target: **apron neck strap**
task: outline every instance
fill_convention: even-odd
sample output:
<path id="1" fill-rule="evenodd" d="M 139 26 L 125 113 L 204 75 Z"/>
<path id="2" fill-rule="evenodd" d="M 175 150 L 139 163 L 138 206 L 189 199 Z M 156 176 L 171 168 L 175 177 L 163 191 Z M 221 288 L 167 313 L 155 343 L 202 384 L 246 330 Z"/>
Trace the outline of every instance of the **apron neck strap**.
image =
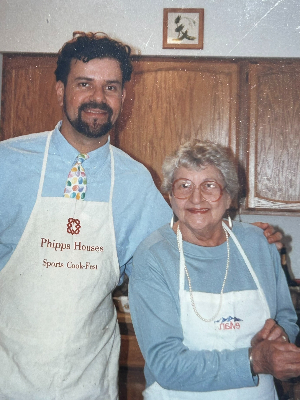
<path id="1" fill-rule="evenodd" d="M 269 310 L 269 308 L 265 295 L 258 279 L 248 258 L 233 231 L 222 221 L 222 225 L 226 230 L 232 239 L 239 251 L 243 258 L 244 262 L 245 262 L 252 277 L 255 283 L 263 301 L 268 310 Z"/>
<path id="2" fill-rule="evenodd" d="M 114 160 L 113 150 L 111 145 L 109 145 L 111 160 L 111 185 L 110 192 L 109 203 L 112 204 L 113 191 L 114 187 L 115 177 Z"/>
<path id="3" fill-rule="evenodd" d="M 52 136 L 53 131 L 52 131 L 48 133 L 47 139 L 44 154 L 43 162 L 42 167 L 41 174 L 37 196 L 38 198 L 41 197 L 44 181 L 45 174 L 47 162 L 48 154 L 50 145 L 50 141 Z"/>

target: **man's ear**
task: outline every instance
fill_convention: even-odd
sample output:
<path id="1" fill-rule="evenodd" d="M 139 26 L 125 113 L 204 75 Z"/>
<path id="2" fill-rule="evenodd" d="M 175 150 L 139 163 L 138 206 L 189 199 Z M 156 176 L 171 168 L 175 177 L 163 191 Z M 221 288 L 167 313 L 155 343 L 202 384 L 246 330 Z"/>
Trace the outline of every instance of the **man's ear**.
<path id="1" fill-rule="evenodd" d="M 124 101 L 126 97 L 126 90 L 127 89 L 123 88 L 122 93 L 122 98 L 121 103 L 123 107 L 123 105 Z"/>
<path id="2" fill-rule="evenodd" d="M 64 92 L 65 88 L 64 85 L 62 81 L 57 81 L 56 84 L 56 91 L 58 103 L 62 108 L 63 105 L 64 96 Z"/>

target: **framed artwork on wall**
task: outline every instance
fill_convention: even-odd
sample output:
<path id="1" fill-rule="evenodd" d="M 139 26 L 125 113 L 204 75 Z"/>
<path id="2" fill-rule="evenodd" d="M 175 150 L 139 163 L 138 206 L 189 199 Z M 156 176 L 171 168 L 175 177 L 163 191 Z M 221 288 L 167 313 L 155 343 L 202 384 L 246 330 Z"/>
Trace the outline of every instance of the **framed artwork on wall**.
<path id="1" fill-rule="evenodd" d="M 204 18 L 204 8 L 165 8 L 163 11 L 163 49 L 203 49 Z"/>

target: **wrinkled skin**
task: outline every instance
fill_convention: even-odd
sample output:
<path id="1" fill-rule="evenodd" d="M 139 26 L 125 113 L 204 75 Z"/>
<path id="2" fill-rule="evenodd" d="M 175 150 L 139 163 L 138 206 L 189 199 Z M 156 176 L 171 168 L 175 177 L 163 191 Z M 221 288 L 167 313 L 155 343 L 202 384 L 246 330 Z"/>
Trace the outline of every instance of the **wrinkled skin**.
<path id="1" fill-rule="evenodd" d="M 286 380 L 300 375 L 300 348 L 289 342 L 288 336 L 282 327 L 276 323 L 273 319 L 268 319 L 261 331 L 258 332 L 253 338 L 251 342 L 252 349 L 253 371 L 257 374 L 261 373 L 266 374 L 270 374 L 280 380 Z"/>

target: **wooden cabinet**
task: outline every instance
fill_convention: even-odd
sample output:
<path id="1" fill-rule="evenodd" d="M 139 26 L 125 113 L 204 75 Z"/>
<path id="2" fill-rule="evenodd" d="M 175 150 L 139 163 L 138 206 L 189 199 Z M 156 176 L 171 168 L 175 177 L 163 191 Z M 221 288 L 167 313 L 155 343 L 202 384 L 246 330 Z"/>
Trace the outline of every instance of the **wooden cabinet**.
<path id="1" fill-rule="evenodd" d="M 119 374 L 119 394 L 120 400 L 142 400 L 143 398 L 142 393 L 145 388 L 145 380 L 143 370 L 145 363 L 137 341 L 132 323 L 130 313 L 123 313 L 118 311 L 118 320 L 120 329 L 121 339 L 120 365 Z"/>
<path id="2" fill-rule="evenodd" d="M 136 338 L 131 318 L 130 313 L 123 313 L 118 311 L 118 319 L 122 341 L 121 344 L 120 365 L 124 367 L 137 368 L 143 369 L 145 363 Z"/>
<path id="3" fill-rule="evenodd" d="M 57 122 L 61 119 L 61 109 L 58 105 L 56 98 L 55 83 L 56 55 L 35 55 L 5 54 L 3 57 L 3 71 L 2 90 L 1 113 L 1 122 L 0 139 L 2 140 L 31 133 L 52 130 Z"/>
<path id="4" fill-rule="evenodd" d="M 250 112 L 249 131 L 249 162 L 248 167 L 249 189 L 247 201 L 247 207 L 255 209 L 284 210 L 300 210 L 300 96 L 300 62 L 269 62 L 265 61 L 257 64 L 250 64 L 249 73 L 249 108 Z"/>
<path id="5" fill-rule="evenodd" d="M 134 71 L 131 82 L 126 85 L 127 94 L 123 110 L 112 135 L 112 143 L 119 147 L 146 166 L 151 173 L 158 188 L 161 184 L 161 166 L 165 156 L 171 152 L 181 143 L 194 137 L 211 140 L 230 146 L 239 159 L 241 182 L 248 189 L 245 208 L 257 212 L 300 211 L 300 96 L 300 60 L 239 60 L 168 57 L 133 57 Z M 29 133 L 52 129 L 61 117 L 61 111 L 57 104 L 55 88 L 56 55 L 37 55 L 3 54 L 3 80 L 0 139 L 4 139 Z"/>
<path id="6" fill-rule="evenodd" d="M 181 143 L 195 137 L 212 140 L 232 147 L 233 151 L 237 152 L 237 129 L 236 125 L 238 101 L 238 65 L 230 61 L 219 62 L 196 59 L 181 59 L 141 58 L 134 61 L 134 71 L 132 79 L 126 90 L 127 94 L 122 115 L 117 124 L 115 132 L 115 141 L 116 145 L 149 168 L 158 187 L 160 187 L 161 179 L 161 167 L 165 156 L 174 150 Z"/>

